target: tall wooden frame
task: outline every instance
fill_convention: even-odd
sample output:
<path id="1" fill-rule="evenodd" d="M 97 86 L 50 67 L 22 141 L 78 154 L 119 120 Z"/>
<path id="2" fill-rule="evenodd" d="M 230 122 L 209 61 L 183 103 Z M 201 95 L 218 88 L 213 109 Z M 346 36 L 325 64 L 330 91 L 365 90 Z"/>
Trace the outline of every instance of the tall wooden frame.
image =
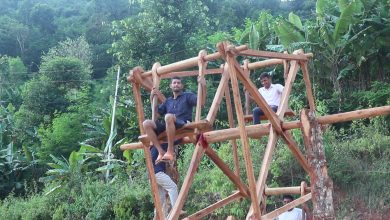
<path id="1" fill-rule="evenodd" d="M 291 208 L 304 203 L 311 199 L 314 205 L 315 213 L 320 213 L 313 219 L 335 219 L 333 205 L 328 204 L 332 202 L 332 187 L 323 183 L 324 179 L 331 181 L 327 174 L 326 166 L 318 167 L 315 161 L 319 158 L 325 159 L 325 155 L 321 149 L 319 125 L 390 114 L 390 106 L 374 108 L 319 117 L 315 118 L 315 101 L 312 91 L 308 68 L 308 62 L 312 54 L 304 54 L 302 50 L 295 51 L 291 54 L 252 50 L 245 45 L 236 47 L 225 41 L 217 45 L 218 52 L 209 55 L 204 51 L 200 51 L 198 56 L 163 66 L 157 62 L 150 71 L 145 72 L 139 67 L 134 68 L 130 73 L 128 80 L 132 85 L 141 136 L 139 142 L 121 145 L 121 150 L 136 149 L 144 149 L 146 164 L 150 174 L 152 194 L 156 209 L 158 219 L 164 219 L 149 149 L 150 142 L 142 128 L 142 123 L 145 118 L 141 93 L 141 87 L 152 93 L 152 108 L 157 106 L 157 99 L 161 101 L 165 100 L 164 96 L 158 91 L 160 79 L 168 78 L 176 76 L 198 76 L 198 100 L 195 119 L 190 131 L 183 133 L 185 143 L 195 142 L 194 136 L 198 134 L 191 162 L 185 177 L 176 203 L 167 219 L 178 219 L 187 197 L 201 159 L 205 155 L 216 164 L 237 188 L 231 195 L 187 217 L 187 219 L 201 219 L 216 209 L 243 198 L 250 199 L 251 205 L 248 209 L 247 219 L 273 219 L 279 214 Z M 279 136 L 285 142 L 298 162 L 311 178 L 311 187 L 307 187 L 305 183 L 295 187 L 267 188 L 266 183 L 268 173 L 276 143 Z M 273 112 L 259 92 L 249 76 L 249 71 L 275 65 L 283 65 L 284 69 L 285 86 L 278 111 Z M 287 109 L 289 99 L 297 73 L 301 68 L 305 84 L 309 110 L 302 110 L 300 121 L 284 121 L 284 116 Z M 258 106 L 262 108 L 269 123 L 256 125 L 249 125 L 245 124 L 243 107 L 240 94 L 240 82 L 245 89 L 246 94 L 251 96 Z M 269 135 L 259 174 L 255 176 L 253 169 L 252 158 L 249 149 L 249 138 L 258 138 L 265 135 Z M 204 77 L 209 74 L 221 74 L 221 79 L 210 108 L 206 117 L 201 119 L 201 106 L 205 101 L 205 82 Z M 265 213 L 265 203 L 267 196 L 284 194 L 285 193 L 301 195 L 297 200 L 269 213 Z M 223 161 L 213 149 L 207 145 L 227 140 L 231 140 L 234 163 L 234 171 Z M 214 122 L 223 98 L 225 98 L 230 128 L 219 130 L 209 130 Z M 241 139 L 241 144 L 248 184 L 241 180 L 238 154 L 237 139 Z M 290 133 L 290 129 L 301 129 L 305 142 L 306 153 L 301 151 Z M 207 62 L 222 58 L 226 63 L 217 69 L 207 69 Z M 247 59 L 242 66 L 237 62 L 237 57 L 260 57 L 266 60 L 250 63 Z M 319 190 L 329 192 L 319 196 Z M 233 95 L 234 109 L 232 105 L 231 90 Z M 197 71 L 187 69 L 198 67 Z M 322 202 L 329 206 L 322 207 Z M 205 129 L 205 123 L 210 126 Z M 234 219 L 231 215 L 227 219 Z M 246 114 L 248 112 L 246 103 Z M 234 121 L 234 112 L 236 117 Z"/>

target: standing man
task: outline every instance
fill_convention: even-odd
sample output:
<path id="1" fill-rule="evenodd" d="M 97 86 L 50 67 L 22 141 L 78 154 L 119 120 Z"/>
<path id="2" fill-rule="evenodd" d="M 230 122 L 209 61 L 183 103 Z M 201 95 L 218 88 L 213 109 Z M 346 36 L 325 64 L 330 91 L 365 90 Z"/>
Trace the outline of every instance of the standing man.
<path id="1" fill-rule="evenodd" d="M 308 212 L 307 213 L 306 211 L 307 215 L 306 217 L 305 214 L 302 209 L 298 208 L 293 208 L 285 212 L 278 216 L 276 220 L 310 220 L 311 218 Z M 283 204 L 285 205 L 293 201 L 294 200 L 292 196 L 290 195 L 284 195 L 283 198 Z"/>
<path id="2" fill-rule="evenodd" d="M 260 76 L 261 83 L 263 87 L 262 87 L 258 90 L 272 110 L 275 112 L 277 111 L 280 101 L 284 86 L 280 84 L 272 84 L 272 77 L 267 73 L 262 73 Z M 265 114 L 264 113 L 259 107 L 255 107 L 253 110 L 253 124 L 260 124 L 260 117 Z"/>
<path id="3" fill-rule="evenodd" d="M 150 140 L 158 151 L 158 156 L 156 160 L 156 164 L 162 161 L 172 161 L 174 158 L 174 145 L 175 133 L 176 129 L 183 127 L 186 123 L 192 121 L 192 116 L 193 108 L 197 103 L 197 96 L 193 93 L 187 92 L 183 92 L 184 85 L 181 78 L 177 77 L 173 77 L 170 84 L 170 88 L 173 92 L 173 96 L 168 98 L 167 100 L 158 107 L 158 112 L 160 116 L 165 116 L 163 121 L 158 120 L 156 121 L 150 120 L 146 120 L 143 122 L 143 126 L 146 133 Z M 157 136 L 166 130 L 167 136 L 168 148 L 166 152 L 162 149 L 161 145 L 158 140 Z"/>
<path id="4" fill-rule="evenodd" d="M 167 215 L 165 207 L 166 203 L 165 202 L 166 200 L 165 197 L 167 191 L 168 193 L 171 204 L 172 208 L 173 207 L 177 199 L 178 195 L 178 190 L 177 186 L 169 176 L 165 173 L 166 171 L 166 165 L 165 163 L 161 163 L 157 164 L 155 162 L 159 154 L 157 149 L 153 146 L 151 150 L 152 161 L 154 166 L 154 171 L 158 188 L 159 195 L 162 206 L 163 208 L 165 218 Z M 162 147 L 165 151 L 167 149 L 167 145 L 165 142 L 162 146 Z M 155 218 L 153 219 L 156 219 L 156 209 L 155 212 Z"/>

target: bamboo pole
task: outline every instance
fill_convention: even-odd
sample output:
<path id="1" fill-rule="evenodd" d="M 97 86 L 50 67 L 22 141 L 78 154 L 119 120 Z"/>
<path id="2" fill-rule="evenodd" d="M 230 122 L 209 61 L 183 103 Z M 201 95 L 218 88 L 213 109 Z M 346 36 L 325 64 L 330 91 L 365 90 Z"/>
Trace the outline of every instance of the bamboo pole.
<path id="1" fill-rule="evenodd" d="M 234 55 L 231 51 L 226 54 L 224 54 L 225 58 L 229 65 L 229 71 L 235 105 L 236 113 L 240 134 L 242 147 L 246 169 L 249 186 L 250 196 L 252 204 L 258 204 L 258 197 L 256 193 L 256 186 L 254 177 L 252 161 L 249 147 L 249 143 L 247 134 L 245 130 L 245 123 L 244 116 L 241 104 L 241 100 L 239 90 L 237 77 L 240 73 L 233 67 L 236 62 Z M 258 205 L 253 205 L 254 212 L 253 214 L 256 219 L 260 219 L 261 211 Z M 223 52 L 226 51 L 226 44 L 218 44 L 217 47 L 219 52 Z"/>
<path id="2" fill-rule="evenodd" d="M 267 58 L 275 58 L 288 60 L 307 61 L 308 59 L 309 58 L 313 56 L 311 53 L 305 54 L 299 55 L 301 54 L 287 54 L 275 52 L 263 51 L 259 51 L 251 49 L 246 49 L 248 50 L 239 51 L 238 54 L 244 56 L 260 57 Z"/>
<path id="3" fill-rule="evenodd" d="M 228 114 L 228 119 L 230 128 L 235 127 L 233 112 L 231 101 L 230 92 L 229 87 L 226 87 L 225 92 L 227 112 Z M 231 139 L 230 142 L 232 147 L 233 155 L 233 160 L 235 169 L 235 173 L 239 178 L 240 176 L 240 167 L 239 163 L 238 152 L 237 139 Z"/>
<path id="4" fill-rule="evenodd" d="M 228 64 L 225 64 L 223 70 L 224 68 L 223 74 L 222 72 L 222 77 L 218 86 L 216 93 L 215 93 L 213 101 L 208 113 L 207 117 L 206 115 L 206 120 L 210 122 L 210 124 L 213 124 L 215 120 L 217 113 L 220 107 L 220 104 L 222 100 L 224 93 L 228 85 L 229 76 L 228 69 Z"/>
<path id="5" fill-rule="evenodd" d="M 283 60 L 281 59 L 269 59 L 267 60 L 259 61 L 252 63 L 248 63 L 248 68 L 249 70 L 253 70 L 266 67 L 277 65 L 279 65 L 283 64 Z"/>
<path id="6" fill-rule="evenodd" d="M 240 193 L 241 192 L 236 192 L 231 195 L 209 206 L 191 215 L 184 219 L 192 220 L 201 219 L 211 213 L 215 210 L 231 203 L 243 197 L 242 196 Z"/>
<path id="7" fill-rule="evenodd" d="M 162 208 L 162 204 L 160 200 L 158 188 L 158 186 L 154 170 L 151 153 L 148 146 L 145 145 L 144 148 L 143 147 L 146 163 L 150 178 L 150 182 L 152 193 L 154 203 L 157 215 L 157 218 L 160 220 L 164 220 L 165 218 Z"/>
<path id="8" fill-rule="evenodd" d="M 276 113 L 279 117 L 282 120 L 286 111 L 288 107 L 289 96 L 290 96 L 292 89 L 293 84 L 295 80 L 299 67 L 298 62 L 294 60 L 289 64 L 291 64 L 287 78 L 287 81 L 285 82 L 285 86 L 283 90 L 280 102 L 278 109 Z M 296 51 L 293 53 L 295 54 L 298 52 Z"/>
<path id="9" fill-rule="evenodd" d="M 205 148 L 198 142 L 196 146 L 192 157 L 191 162 L 189 167 L 185 178 L 176 202 L 173 206 L 170 214 L 168 217 L 169 220 L 177 220 L 183 207 L 191 185 L 193 181 L 196 171 L 199 165 L 201 159 L 204 154 L 205 150 Z"/>
<path id="10" fill-rule="evenodd" d="M 194 67 L 198 65 L 198 57 L 194 57 L 185 60 L 179 61 L 174 63 L 159 67 L 156 72 L 160 75 L 163 75 L 168 73 L 182 70 Z M 216 53 L 210 54 L 203 58 L 207 61 L 213 61 L 217 59 L 221 58 L 221 54 L 217 52 Z M 247 49 L 247 45 L 242 45 L 235 48 L 239 51 L 245 50 Z M 144 78 L 150 76 L 153 72 L 149 71 L 142 74 L 142 78 Z"/>
<path id="11" fill-rule="evenodd" d="M 331 115 L 321 116 L 317 118 L 318 122 L 323 125 L 360 119 L 365 118 L 373 117 L 390 114 L 390 106 L 382 106 L 373 108 L 342 113 Z M 212 143 L 235 139 L 239 138 L 239 128 L 230 128 L 226 129 L 211 131 L 204 133 L 204 136 L 208 143 Z M 270 123 L 265 123 L 267 124 L 251 125 L 245 127 L 249 137 L 256 138 L 269 134 Z M 302 127 L 300 121 L 293 121 L 289 122 L 283 122 L 281 126 L 283 130 L 289 130 L 298 128 Z"/>
<path id="12" fill-rule="evenodd" d="M 249 111 L 251 98 L 248 91 L 245 90 L 245 113 L 246 115 L 250 114 Z M 244 60 L 243 69 L 243 73 L 247 75 L 249 78 L 250 76 L 250 71 L 248 65 L 249 67 L 249 60 L 247 59 Z"/>
<path id="13" fill-rule="evenodd" d="M 157 73 L 157 67 L 158 69 L 161 65 L 158 62 L 154 64 L 152 68 L 153 89 L 153 91 L 157 91 L 159 90 L 160 82 L 160 78 Z M 157 119 L 157 104 L 158 106 L 157 98 L 156 94 L 155 94 L 151 96 L 152 100 L 150 100 L 151 104 L 152 114 L 152 121 L 156 121 Z"/>
<path id="14" fill-rule="evenodd" d="M 272 159 L 272 155 L 274 151 L 276 144 L 277 138 L 278 136 L 273 127 L 271 127 L 270 130 L 268 142 L 265 150 L 262 162 L 262 165 L 260 170 L 258 179 L 256 185 L 256 192 L 257 196 L 261 196 L 263 193 L 265 188 L 265 184 L 268 174 L 269 169 Z M 252 205 L 249 210 L 247 215 L 247 219 L 250 219 L 253 215 L 254 211 L 253 207 L 259 205 L 259 203 L 253 203 L 252 201 Z"/>
<path id="15" fill-rule="evenodd" d="M 307 96 L 307 99 L 309 104 L 310 110 L 315 111 L 316 109 L 314 95 L 313 95 L 311 82 L 309 76 L 308 68 L 307 66 L 307 62 L 301 62 L 301 68 L 303 73 L 303 77 L 305 84 Z"/>
<path id="16" fill-rule="evenodd" d="M 195 116 L 195 122 L 196 122 L 200 121 L 202 109 L 206 100 L 206 82 L 204 78 L 205 72 L 207 65 L 207 61 L 204 60 L 204 58 L 207 54 L 208 53 L 204 50 L 203 50 L 199 52 L 198 57 L 199 74 L 198 75 L 198 85 L 197 102 Z M 195 129 L 195 133 L 197 134 L 199 129 Z"/>
<path id="17" fill-rule="evenodd" d="M 272 196 L 288 194 L 301 194 L 302 188 L 301 186 L 294 186 L 292 187 L 280 187 L 270 188 L 266 187 L 264 193 L 268 196 Z M 311 188 L 309 187 L 304 187 L 304 191 L 306 192 L 310 192 L 311 190 Z"/>

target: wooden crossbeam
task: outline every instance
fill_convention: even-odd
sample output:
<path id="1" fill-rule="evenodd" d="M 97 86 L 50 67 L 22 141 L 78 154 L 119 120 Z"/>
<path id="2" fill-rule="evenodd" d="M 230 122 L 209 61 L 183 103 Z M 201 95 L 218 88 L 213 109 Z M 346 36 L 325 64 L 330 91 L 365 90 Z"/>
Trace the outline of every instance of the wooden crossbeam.
<path id="1" fill-rule="evenodd" d="M 198 57 L 195 57 L 169 64 L 161 67 L 157 69 L 157 74 L 162 75 L 173 72 L 188 69 L 188 68 L 192 68 L 198 65 Z M 213 61 L 217 59 L 221 58 L 221 54 L 217 52 L 216 53 L 210 54 L 203 58 L 207 61 Z M 247 45 L 242 45 L 237 47 L 236 46 L 236 50 L 240 51 L 248 49 Z M 142 77 L 143 78 L 151 76 L 152 72 L 151 71 L 147 71 L 141 75 Z"/>
<path id="2" fill-rule="evenodd" d="M 240 193 L 241 192 L 236 192 L 231 195 L 209 206 L 185 218 L 185 220 L 193 220 L 200 219 L 204 217 L 209 214 L 215 210 L 231 203 L 243 197 L 242 196 Z"/>
<path id="3" fill-rule="evenodd" d="M 285 54 L 276 52 L 262 51 L 255 50 L 251 49 L 246 49 L 248 50 L 238 51 L 239 55 L 256 57 L 271 58 L 275 58 L 287 60 L 292 60 L 307 61 L 308 59 L 308 57 L 312 57 L 313 56 L 311 53 L 307 54 L 296 55 L 292 54 Z"/>

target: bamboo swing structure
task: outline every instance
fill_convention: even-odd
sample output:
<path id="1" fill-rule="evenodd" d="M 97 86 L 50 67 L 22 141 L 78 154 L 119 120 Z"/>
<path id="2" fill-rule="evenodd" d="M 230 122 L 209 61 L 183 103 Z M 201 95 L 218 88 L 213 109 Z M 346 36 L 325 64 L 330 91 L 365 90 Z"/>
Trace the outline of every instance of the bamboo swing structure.
<path id="1" fill-rule="evenodd" d="M 227 197 L 186 217 L 185 219 L 201 219 L 217 209 L 233 202 L 238 202 L 242 198 L 250 200 L 251 205 L 248 209 L 247 219 L 274 219 L 280 214 L 312 199 L 314 219 L 335 219 L 332 197 L 332 183 L 327 173 L 326 161 L 322 144 L 321 125 L 390 114 L 390 106 L 374 108 L 318 117 L 315 117 L 315 101 L 309 76 L 308 62 L 313 55 L 310 53 L 306 54 L 301 50 L 295 51 L 291 54 L 252 50 L 245 45 L 241 46 L 234 46 L 225 41 L 217 44 L 218 52 L 210 54 L 203 50 L 195 57 L 163 66 L 158 63 L 154 64 L 151 70 L 146 72 L 140 67 L 136 67 L 131 70 L 128 79 L 132 86 L 138 117 L 140 132 L 139 142 L 121 145 L 121 150 L 138 149 L 143 149 L 149 174 L 152 193 L 158 219 L 164 219 L 161 202 L 158 195 L 158 187 L 155 178 L 150 150 L 150 141 L 145 134 L 142 124 L 145 119 L 144 105 L 141 96 L 141 87 L 151 92 L 152 118 L 156 115 L 154 109 L 157 105 L 158 100 L 164 101 L 165 97 L 159 91 L 160 80 L 173 77 L 198 76 L 198 100 L 194 122 L 187 124 L 182 128 L 176 131 L 176 138 L 183 138 L 182 143 L 194 143 L 195 146 L 190 165 L 183 181 L 177 200 L 172 209 L 168 219 L 179 219 L 180 211 L 182 210 L 202 157 L 206 156 L 215 163 L 235 186 L 237 190 Z M 303 169 L 310 177 L 310 187 L 304 182 L 299 186 L 275 188 L 267 188 L 266 181 L 278 137 L 284 141 Z M 259 92 L 257 86 L 250 80 L 250 71 L 281 64 L 284 69 L 285 85 L 277 113 L 273 112 Z M 288 103 L 295 79 L 300 68 L 302 72 L 309 109 L 300 111 L 300 121 L 285 121 L 284 117 L 291 115 Z M 249 138 L 259 138 L 268 134 L 268 140 L 263 157 L 260 172 L 256 175 L 253 169 L 252 155 L 250 153 Z M 202 112 L 206 97 L 206 90 L 204 77 L 210 74 L 221 74 L 221 79 L 205 118 L 201 118 Z M 234 171 L 226 164 L 208 144 L 230 140 L 232 148 Z M 267 196 L 278 195 L 282 194 L 299 194 L 299 198 L 269 213 L 265 212 Z M 249 111 L 248 94 L 263 111 L 269 123 L 254 125 L 247 125 Z M 213 130 L 213 126 L 223 98 L 225 98 L 229 124 L 230 128 L 219 130 Z M 290 132 L 291 129 L 301 129 L 304 140 L 305 153 L 301 151 Z M 247 184 L 240 177 L 240 172 L 237 139 L 240 144 L 246 170 Z M 223 59 L 224 63 L 220 68 L 212 69 L 207 69 L 207 62 Z M 251 63 L 246 59 L 241 66 L 236 57 L 245 58 L 263 58 L 264 60 Z M 241 98 L 239 81 L 245 89 L 245 110 Z M 166 136 L 163 132 L 159 137 L 160 142 L 166 142 Z M 232 215 L 227 219 L 235 219 Z M 191 70 L 197 67 L 199 70 Z"/>

